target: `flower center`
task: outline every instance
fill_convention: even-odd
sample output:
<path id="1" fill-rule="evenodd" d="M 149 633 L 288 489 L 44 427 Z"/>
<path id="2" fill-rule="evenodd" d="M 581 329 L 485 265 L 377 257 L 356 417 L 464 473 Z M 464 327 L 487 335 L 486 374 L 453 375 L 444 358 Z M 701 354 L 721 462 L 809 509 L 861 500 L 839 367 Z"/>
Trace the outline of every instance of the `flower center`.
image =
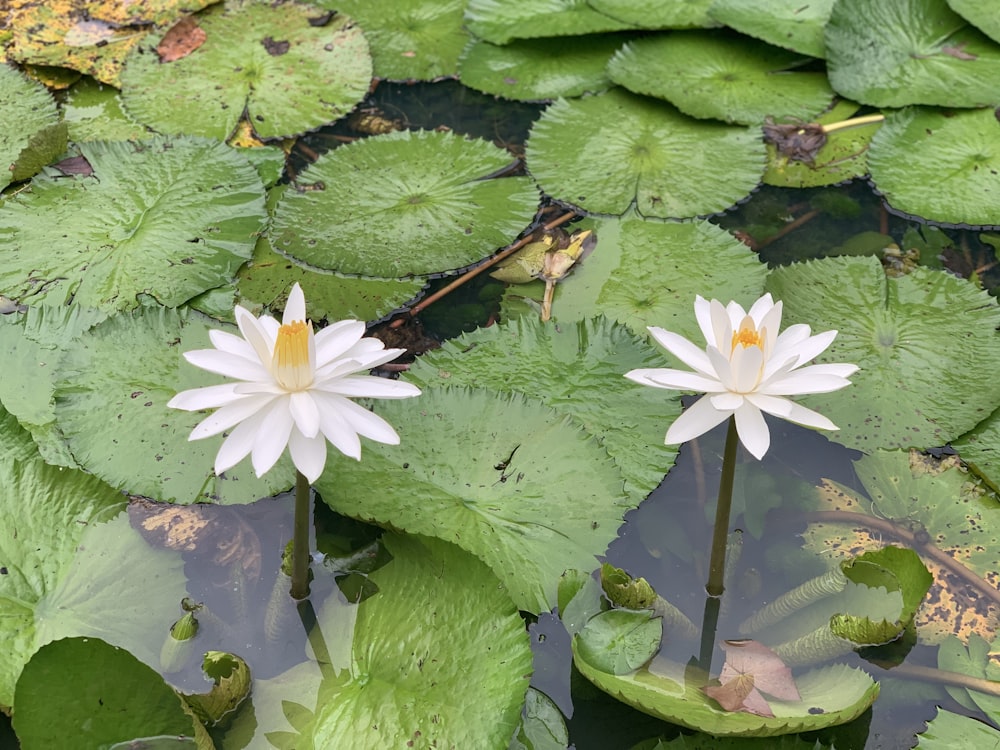
<path id="1" fill-rule="evenodd" d="M 273 354 L 272 370 L 277 381 L 282 387 L 292 391 L 302 390 L 313 384 L 313 370 L 309 354 L 312 326 L 303 321 L 294 321 L 291 323 L 280 326 Z"/>
<path id="2" fill-rule="evenodd" d="M 763 348 L 764 329 L 756 330 L 752 324 L 744 323 L 739 330 L 733 333 L 732 344 L 733 350 L 738 345 L 748 348 L 752 346 Z"/>

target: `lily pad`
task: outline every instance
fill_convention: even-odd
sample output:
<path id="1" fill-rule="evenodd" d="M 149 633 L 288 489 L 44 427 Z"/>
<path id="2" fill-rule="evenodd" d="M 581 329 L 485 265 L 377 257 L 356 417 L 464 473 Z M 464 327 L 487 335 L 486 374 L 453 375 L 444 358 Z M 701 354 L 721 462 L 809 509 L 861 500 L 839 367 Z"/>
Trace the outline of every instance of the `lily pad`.
<path id="1" fill-rule="evenodd" d="M 586 0 L 591 7 L 603 14 L 641 28 L 652 29 L 678 29 L 710 27 L 716 25 L 708 12 L 713 0 L 681 0 L 673 2 L 663 2 L 659 0 Z"/>
<path id="2" fill-rule="evenodd" d="M 325 154 L 302 175 L 303 180 L 324 185 L 323 190 L 287 191 L 275 210 L 272 244 L 277 251 L 319 268 L 389 278 L 433 273 L 468 265 L 510 243 L 531 220 L 538 205 L 538 194 L 530 180 L 520 177 L 485 179 L 510 163 L 510 154 L 482 140 L 471 140 L 449 133 L 404 131 L 365 139 Z"/>
<path id="3" fill-rule="evenodd" d="M 10 198 L 0 208 L 0 292 L 18 301 L 54 305 L 72 303 L 108 312 L 136 308 L 140 295 L 150 295 L 165 305 L 178 306 L 204 291 L 231 280 L 239 266 L 251 255 L 255 234 L 263 229 L 266 217 L 263 186 L 257 173 L 244 158 L 219 142 L 191 138 L 168 140 L 162 138 L 138 143 L 115 142 L 81 144 L 79 149 L 94 173 L 70 178 L 51 171 L 33 181 L 31 189 Z"/>
<path id="4" fill-rule="evenodd" d="M 625 511 L 634 506 L 624 496 L 621 473 L 602 447 L 576 423 L 537 400 L 479 390 L 434 388 L 427 391 L 414 404 L 401 407 L 397 401 L 378 402 L 378 413 L 394 425 L 401 438 L 401 446 L 372 445 L 360 463 L 345 463 L 326 473 L 315 485 L 325 502 L 340 513 L 455 542 L 487 563 L 507 588 L 519 610 L 546 612 L 556 605 L 558 580 L 566 568 L 590 569 L 614 537 Z M 441 450 L 442 445 L 453 446 L 447 453 Z"/>
<path id="5" fill-rule="evenodd" d="M 164 34 L 151 35 L 131 53 L 121 77 L 122 97 L 128 112 L 138 120 L 163 133 L 200 135 L 223 140 L 232 135 L 244 111 L 257 134 L 264 138 L 284 137 L 314 129 L 346 115 L 367 94 L 372 72 L 368 45 L 360 28 L 346 15 L 325 13 L 316 6 L 293 2 L 279 4 L 251 3 L 220 5 L 197 17 L 207 41 L 194 52 L 173 62 L 161 63 L 156 48 Z"/>
<path id="6" fill-rule="evenodd" d="M 348 15 L 362 28 L 371 48 L 375 77 L 394 80 L 428 80 L 456 74 L 459 55 L 469 39 L 469 35 L 463 28 L 463 19 L 466 1 L 460 0 L 318 0 L 317 5 Z"/>
<path id="7" fill-rule="evenodd" d="M 663 445 L 663 435 L 667 425 L 680 414 L 680 400 L 646 388 L 633 388 L 621 382 L 622 373 L 630 369 L 656 366 L 663 359 L 658 351 L 623 328 L 602 318 L 559 326 L 542 324 L 536 318 L 522 318 L 506 324 L 484 328 L 444 343 L 441 349 L 426 353 L 410 370 L 407 379 L 422 387 L 447 386 L 469 386 L 507 393 L 521 393 L 537 398 L 560 413 L 570 414 L 601 442 L 620 467 L 637 504 L 660 483 L 676 457 L 676 448 Z"/>
<path id="8" fill-rule="evenodd" d="M 527 693 L 520 727 L 519 727 L 507 750 L 565 750 L 569 745 L 569 734 L 562 713 L 556 704 L 542 692 L 530 687 Z"/>
<path id="9" fill-rule="evenodd" d="M 1000 667 L 991 660 L 991 653 L 994 649 L 992 644 L 973 632 L 969 637 L 967 646 L 956 636 L 949 636 L 938 649 L 938 668 L 944 671 L 967 675 L 982 680 L 996 682 L 1000 676 Z M 964 687 L 946 687 L 949 694 L 966 709 L 970 711 L 980 710 L 988 716 L 995 715 L 1000 711 L 1000 697 L 977 690 L 970 686 Z"/>
<path id="10" fill-rule="evenodd" d="M 941 223 L 976 225 L 1000 225 L 1000 126 L 992 109 L 947 112 L 924 108 L 909 108 L 888 115 L 884 124 L 872 140 L 868 161 L 875 185 L 895 210 Z"/>
<path id="11" fill-rule="evenodd" d="M 996 9 L 989 0 L 946 0 L 951 9 L 959 14 L 984 33 L 995 41 L 1000 42 L 1000 16 L 996 13 Z"/>
<path id="12" fill-rule="evenodd" d="M 544 191 L 555 199 L 590 212 L 621 215 L 633 205 L 645 217 L 680 218 L 708 215 L 724 210 L 747 196 L 758 185 L 764 166 L 764 147 L 758 132 L 745 128 L 689 119 L 671 106 L 614 89 L 601 95 L 575 101 L 560 100 L 551 105 L 533 127 L 526 149 L 528 168 Z"/>
<path id="13" fill-rule="evenodd" d="M 809 120 L 832 104 L 834 94 L 823 72 L 798 72 L 794 69 L 803 62 L 800 55 L 741 36 L 723 36 L 716 32 L 686 32 L 647 37 L 626 44 L 611 61 L 607 69 L 612 80 L 634 92 L 668 100 L 688 115 L 748 125 L 759 124 L 768 116 L 778 119 L 793 118 Z"/>
<path id="14" fill-rule="evenodd" d="M 838 0 L 832 10 L 825 37 L 830 83 L 838 93 L 862 103 L 878 107 L 899 107 L 916 104 L 962 107 L 994 106 L 1000 99 L 1000 46 L 973 27 L 940 0 L 885 0 L 876 4 L 865 0 Z"/>
<path id="15" fill-rule="evenodd" d="M 177 603 L 185 594 L 181 560 L 173 553 L 148 548 L 129 528 L 121 494 L 85 472 L 48 466 L 38 460 L 23 462 L 0 460 L 0 477 L 6 492 L 0 494 L 0 507 L 6 528 L 0 535 L 0 554 L 7 572 L 0 577 L 0 648 L 6 656 L 0 663 L 0 706 L 12 707 L 16 680 L 32 654 L 45 644 L 67 636 L 95 636 L 126 648 L 147 664 L 158 664 L 163 628 L 168 625 Z M 128 560 L 128 576 L 122 577 L 122 560 Z"/>
<path id="16" fill-rule="evenodd" d="M 0 461 L 7 460 L 27 461 L 40 458 L 40 453 L 30 433 L 22 427 L 13 415 L 0 405 L 0 434 L 2 438 L 0 442 Z"/>
<path id="17" fill-rule="evenodd" d="M 68 126 L 69 135 L 76 142 L 99 141 L 137 140 L 151 137 L 151 132 L 124 112 L 119 91 L 113 87 L 90 79 L 81 79 L 68 90 L 66 101 L 63 108 L 63 116 Z"/>
<path id="18" fill-rule="evenodd" d="M 190 365 L 181 357 L 186 350 L 210 348 L 208 329 L 221 327 L 200 315 L 167 309 L 145 308 L 113 317 L 72 340 L 58 369 L 62 376 L 56 383 L 56 421 L 79 465 L 124 491 L 163 501 L 185 504 L 198 501 L 245 504 L 277 493 L 294 485 L 294 469 L 287 455 L 268 473 L 257 479 L 248 460 L 217 477 L 212 469 L 221 438 L 190 442 L 187 435 L 205 415 L 170 409 L 165 405 L 179 390 L 219 383 L 222 379 Z M 129 366 L 129 362 L 142 362 L 142 367 Z"/>
<path id="19" fill-rule="evenodd" d="M 199 747 L 194 738 L 197 720 L 185 710 L 182 699 L 158 674 L 127 651 L 95 638 L 65 638 L 42 647 L 26 666 L 18 683 L 15 727 L 24 750 L 61 747 L 118 747 L 133 740 L 143 740 L 160 735 L 175 738 L 170 750 Z"/>
<path id="20" fill-rule="evenodd" d="M 1000 745 L 1000 731 L 977 719 L 948 711 L 939 707 L 935 718 L 927 724 L 926 730 L 918 735 L 916 748 L 920 750 L 952 750 L 957 747 L 986 747 Z"/>
<path id="21" fill-rule="evenodd" d="M 1000 364 L 996 327 L 1000 324 L 1000 308 L 988 294 L 945 272 L 918 268 L 908 275 L 887 279 L 879 261 L 872 257 L 838 257 L 806 262 L 773 270 L 765 288 L 783 301 L 786 324 L 807 323 L 816 331 L 839 329 L 839 335 L 819 360 L 856 363 L 861 370 L 852 377 L 852 386 L 836 393 L 804 397 L 804 404 L 832 417 L 840 429 L 829 433 L 830 440 L 868 452 L 878 448 L 927 448 L 942 445 L 974 427 L 1000 403 L 1000 381 L 994 376 Z M 954 397 L 964 393 L 976 393 L 976 399 Z"/>
<path id="22" fill-rule="evenodd" d="M 606 34 L 599 36 L 571 37 L 548 39 L 515 41 L 501 47 L 482 40 L 474 40 L 465 48 L 460 61 L 461 80 L 464 85 L 483 92 L 510 99 L 530 101 L 547 100 L 559 97 L 574 97 L 606 90 L 612 85 L 605 70 L 609 60 L 624 40 L 618 35 Z"/>
<path id="23" fill-rule="evenodd" d="M 491 43 L 501 45 L 516 39 L 592 34 L 634 28 L 633 24 L 623 22 L 598 12 L 585 0 L 520 0 L 514 3 L 503 0 L 470 0 L 465 14 L 466 28 L 473 34 Z"/>
<path id="24" fill-rule="evenodd" d="M 796 0 L 714 0 L 708 11 L 711 18 L 742 33 L 755 37 L 774 45 L 816 58 L 825 58 L 824 28 L 829 19 L 835 0 L 817 0 L 804 4 Z"/>
<path id="25" fill-rule="evenodd" d="M 27 157 L 32 140 L 41 133 L 49 132 L 58 125 L 59 119 L 56 103 L 44 87 L 30 80 L 9 65 L 0 65 L 0 189 L 6 187 L 15 177 L 14 172 L 23 172 L 22 161 Z M 65 132 L 63 132 L 62 145 L 53 153 L 45 152 L 54 157 L 65 145 Z M 17 179 L 26 179 L 30 174 L 17 175 Z"/>

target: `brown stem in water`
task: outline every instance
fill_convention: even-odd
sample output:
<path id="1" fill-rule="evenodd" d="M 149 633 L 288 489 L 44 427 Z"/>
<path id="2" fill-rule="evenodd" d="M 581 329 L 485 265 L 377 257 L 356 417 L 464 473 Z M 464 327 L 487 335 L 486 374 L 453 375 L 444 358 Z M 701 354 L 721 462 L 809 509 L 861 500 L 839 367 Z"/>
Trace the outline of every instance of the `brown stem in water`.
<path id="1" fill-rule="evenodd" d="M 886 676 L 893 677 L 901 676 L 919 680 L 946 684 L 1000 697 L 1000 682 L 998 682 L 954 672 L 937 669 L 932 667 L 902 663 L 885 672 Z"/>
<path id="2" fill-rule="evenodd" d="M 758 242 L 755 249 L 759 250 L 774 242 L 803 225 L 814 218 L 822 212 L 818 209 L 814 209 L 798 217 L 784 226 L 776 233 Z"/>

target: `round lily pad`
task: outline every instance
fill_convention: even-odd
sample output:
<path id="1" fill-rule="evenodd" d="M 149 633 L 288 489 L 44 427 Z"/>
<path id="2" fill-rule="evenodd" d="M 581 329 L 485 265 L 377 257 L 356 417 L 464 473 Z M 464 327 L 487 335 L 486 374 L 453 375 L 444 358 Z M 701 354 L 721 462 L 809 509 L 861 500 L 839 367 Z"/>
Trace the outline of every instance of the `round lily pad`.
<path id="1" fill-rule="evenodd" d="M 940 0 L 885 0 L 875 3 L 865 0 L 837 0 L 831 14 L 825 37 L 830 83 L 838 93 L 862 103 L 878 107 L 898 107 L 915 104 L 961 107 L 995 106 L 1000 99 L 1000 46 L 971 26 Z"/>
<path id="2" fill-rule="evenodd" d="M 472 34 L 494 44 L 503 45 L 514 39 L 590 34 L 634 28 L 633 24 L 620 21 L 596 11 L 586 2 L 579 0 L 519 0 L 515 3 L 502 0 L 470 0 L 465 15 L 466 27 Z"/>
<path id="3" fill-rule="evenodd" d="M 171 62 L 161 62 L 156 49 L 163 35 L 159 33 L 144 40 L 130 55 L 122 75 L 122 97 L 127 111 L 140 121 L 161 132 L 201 135 L 224 140 L 232 134 L 245 110 L 256 133 L 263 138 L 284 137 L 314 129 L 346 115 L 367 93 L 372 71 L 368 46 L 361 30 L 350 18 L 295 1 L 276 5 L 268 3 L 222 4 L 197 17 L 207 39 L 192 53 Z"/>
<path id="4" fill-rule="evenodd" d="M 995 41 L 1000 42 L 1000 16 L 994 3 L 990 0 L 946 0 L 950 8 L 959 14 L 984 33 Z"/>
<path id="5" fill-rule="evenodd" d="M 100 142 L 80 144 L 80 152 L 93 173 L 69 177 L 54 171 L 35 179 L 31 188 L 6 201 L 0 214 L 0 292 L 19 301 L 60 306 L 69 302 L 105 311 L 136 308 L 140 295 L 149 295 L 166 305 L 177 306 L 206 290 L 227 283 L 252 252 L 255 236 L 265 225 L 264 189 L 259 176 L 246 159 L 221 143 L 198 138 L 156 139 L 139 143 Z"/>
<path id="6" fill-rule="evenodd" d="M 872 140 L 868 161 L 874 184 L 894 209 L 938 222 L 973 225 L 1000 225 L 1000 125 L 991 109 L 947 112 L 917 107 L 890 114 Z"/>
<path id="7" fill-rule="evenodd" d="M 672 106 L 615 89 L 604 94 L 575 101 L 559 100 L 549 107 L 535 124 L 526 147 L 528 168 L 544 191 L 556 199 L 590 212 L 621 215 L 633 205 L 643 217 L 680 218 L 707 215 L 721 211 L 746 197 L 758 184 L 764 167 L 764 146 L 757 130 L 691 119 L 677 112 Z"/>
<path id="8" fill-rule="evenodd" d="M 6 187 L 14 177 L 13 172 L 20 171 L 19 164 L 26 155 L 33 138 L 57 127 L 59 117 L 55 101 L 44 87 L 26 78 L 22 73 L 7 65 L 0 65 L 0 189 Z M 65 145 L 65 131 L 63 131 L 60 152 Z M 31 176 L 29 172 L 17 179 L 25 179 Z"/>
<path id="9" fill-rule="evenodd" d="M 317 5 L 345 14 L 354 19 L 363 30 L 370 45 L 375 75 L 380 78 L 396 80 L 428 80 L 456 74 L 459 55 L 470 37 L 463 27 L 465 0 L 317 0 Z"/>
<path id="10" fill-rule="evenodd" d="M 816 58 L 825 58 L 824 29 L 836 0 L 813 0 L 807 4 L 796 0 L 715 0 L 708 11 L 712 19 L 740 32 L 757 38 L 774 45 Z"/>
<path id="11" fill-rule="evenodd" d="M 615 535 L 625 512 L 636 505 L 624 495 L 622 474 L 603 447 L 577 423 L 535 399 L 477 389 L 431 388 L 411 404 L 380 400 L 376 411 L 396 428 L 402 442 L 396 446 L 372 444 L 361 462 L 343 462 L 318 480 L 315 487 L 325 502 L 340 513 L 453 542 L 483 560 L 503 582 L 519 610 L 542 613 L 556 606 L 559 577 L 568 568 L 591 569 Z"/>
<path id="12" fill-rule="evenodd" d="M 609 34 L 598 36 L 555 38 L 515 41 L 501 47 L 481 40 L 473 40 L 463 52 L 460 65 L 462 83 L 474 89 L 510 99 L 530 101 L 579 96 L 606 90 L 611 84 L 605 71 L 608 61 L 624 40 L 621 36 Z"/>
<path id="13" fill-rule="evenodd" d="M 768 116 L 778 119 L 793 118 L 808 120 L 829 106 L 834 95 L 823 72 L 797 72 L 793 69 L 803 61 L 800 55 L 741 36 L 721 36 L 716 32 L 680 32 L 649 37 L 630 42 L 611 60 L 608 70 L 612 80 L 634 92 L 668 100 L 688 115 L 749 125 L 761 123 Z"/>
<path id="14" fill-rule="evenodd" d="M 125 113 L 121 104 L 120 92 L 112 86 L 84 78 L 77 82 L 68 90 L 63 109 L 63 116 L 69 130 L 69 136 L 77 143 L 88 141 L 136 140 L 151 137 L 150 131 Z"/>
<path id="15" fill-rule="evenodd" d="M 485 141 L 468 139 L 450 133 L 405 131 L 364 139 L 326 154 L 301 175 L 301 181 L 323 186 L 321 190 L 287 191 L 275 210 L 271 240 L 275 250 L 322 269 L 387 278 L 435 273 L 471 264 L 509 243 L 529 224 L 537 208 L 538 192 L 530 180 L 522 177 L 485 179 L 510 163 L 510 154 Z"/>
<path id="16" fill-rule="evenodd" d="M 803 397 L 802 403 L 830 417 L 841 429 L 827 433 L 830 440 L 868 452 L 878 448 L 928 448 L 943 445 L 975 426 L 1000 404 L 1000 348 L 996 329 L 1000 323 L 1000 311 L 995 300 L 966 281 L 942 271 L 917 268 L 908 275 L 887 279 L 879 261 L 872 257 L 840 257 L 804 262 L 773 270 L 765 288 L 784 303 L 784 324 L 807 323 L 816 331 L 834 329 L 840 332 L 830 347 L 821 356 L 819 361 L 856 363 L 860 368 L 849 387 L 834 393 Z"/>
<path id="17" fill-rule="evenodd" d="M 684 0 L 680 2 L 662 2 L 662 0 L 587 0 L 588 5 L 599 12 L 612 18 L 646 29 L 678 29 L 711 27 L 715 25 L 708 11 L 714 0 Z"/>

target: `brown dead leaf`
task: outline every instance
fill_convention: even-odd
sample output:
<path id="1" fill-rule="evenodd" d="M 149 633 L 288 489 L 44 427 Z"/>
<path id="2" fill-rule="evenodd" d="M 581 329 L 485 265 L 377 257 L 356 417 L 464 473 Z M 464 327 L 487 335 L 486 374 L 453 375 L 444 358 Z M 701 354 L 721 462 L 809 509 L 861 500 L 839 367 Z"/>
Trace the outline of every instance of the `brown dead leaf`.
<path id="1" fill-rule="evenodd" d="M 186 57 L 203 45 L 207 38 L 206 32 L 200 27 L 194 17 L 189 16 L 183 18 L 167 31 L 156 48 L 161 63 L 169 63 Z"/>
<path id="2" fill-rule="evenodd" d="M 724 710 L 745 712 L 766 717 L 774 717 L 764 693 L 780 700 L 797 701 L 801 699 L 790 670 L 771 649 L 754 640 L 728 640 L 723 642 L 726 659 L 719 677 L 720 685 L 702 688 L 704 692 L 719 703 Z"/>

